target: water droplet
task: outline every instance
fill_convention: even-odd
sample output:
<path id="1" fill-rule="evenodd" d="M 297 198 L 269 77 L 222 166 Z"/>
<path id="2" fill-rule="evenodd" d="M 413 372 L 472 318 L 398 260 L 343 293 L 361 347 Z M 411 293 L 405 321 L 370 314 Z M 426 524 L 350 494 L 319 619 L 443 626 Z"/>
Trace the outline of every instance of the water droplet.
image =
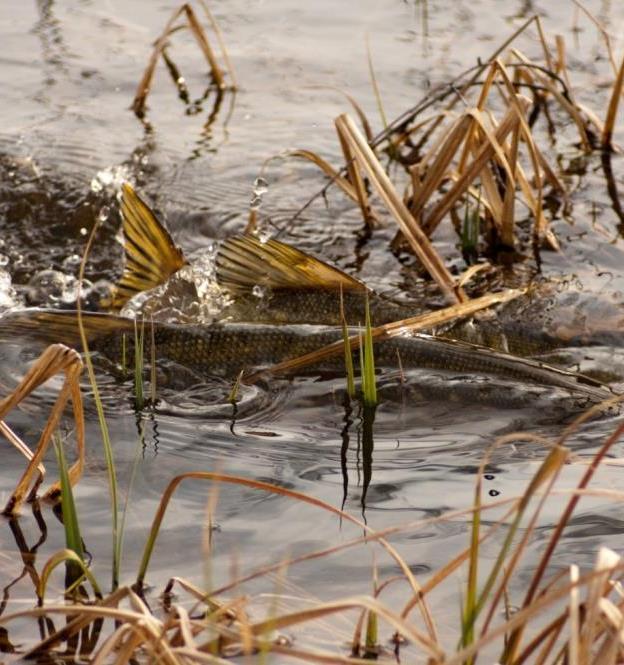
<path id="1" fill-rule="evenodd" d="M 253 191 L 255 196 L 261 196 L 265 194 L 268 190 L 268 184 L 266 180 L 261 177 L 257 177 L 254 182 Z"/>
<path id="2" fill-rule="evenodd" d="M 86 236 L 88 232 L 86 228 L 85 227 L 81 227 L 80 229 L 80 233 L 82 236 Z"/>
<path id="3" fill-rule="evenodd" d="M 250 209 L 255 211 L 259 210 L 262 203 L 263 196 L 268 190 L 268 184 L 266 180 L 261 177 L 257 177 L 254 181 L 252 191 L 252 195 L 250 203 Z"/>
<path id="4" fill-rule="evenodd" d="M 62 263 L 62 268 L 65 270 L 70 271 L 80 265 L 81 259 L 80 255 L 76 254 L 71 254 L 64 259 Z"/>
<path id="5" fill-rule="evenodd" d="M 110 208 L 107 206 L 103 206 L 100 211 L 98 215 L 98 218 L 99 222 L 103 223 L 104 222 L 109 218 L 110 214 Z"/>
<path id="6" fill-rule="evenodd" d="M 99 193 L 106 189 L 110 193 L 114 193 L 120 190 L 121 184 L 129 179 L 129 170 L 127 166 L 123 165 L 121 166 L 111 166 L 99 171 L 91 181 L 90 186 L 92 192 Z"/>
<path id="7" fill-rule="evenodd" d="M 264 244 L 268 242 L 271 238 L 271 232 L 267 229 L 260 229 L 258 232 L 257 236 L 260 242 L 260 243 Z"/>

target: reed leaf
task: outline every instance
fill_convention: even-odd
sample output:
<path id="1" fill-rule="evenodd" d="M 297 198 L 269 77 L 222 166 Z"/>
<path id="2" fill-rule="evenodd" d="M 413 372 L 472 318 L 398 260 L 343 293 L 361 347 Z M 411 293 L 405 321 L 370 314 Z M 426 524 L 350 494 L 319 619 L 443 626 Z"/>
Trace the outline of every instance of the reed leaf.
<path id="1" fill-rule="evenodd" d="M 348 332 L 348 325 L 346 319 L 344 307 L 344 300 L 342 288 L 340 290 L 340 313 L 343 339 L 346 375 L 347 379 L 347 393 L 350 399 L 354 399 L 355 395 L 355 384 L 353 358 L 352 348 Z"/>
<path id="2" fill-rule="evenodd" d="M 370 305 L 368 295 L 366 293 L 365 312 L 365 324 L 362 366 L 363 399 L 365 406 L 372 407 L 377 404 L 377 395 L 373 341 L 370 311 Z"/>
<path id="3" fill-rule="evenodd" d="M 43 603 L 49 579 L 51 574 L 55 568 L 64 563 L 69 569 L 70 565 L 77 573 L 72 584 L 74 586 L 84 578 L 88 579 L 97 598 L 102 598 L 102 592 L 94 575 L 87 565 L 84 560 L 84 554 L 79 554 L 73 549 L 68 548 L 57 552 L 50 557 L 46 562 L 42 570 L 39 585 L 37 590 L 37 594 L 41 605 Z"/>
<path id="4" fill-rule="evenodd" d="M 75 553 L 80 560 L 84 561 L 84 551 L 78 516 L 68 472 L 63 443 L 60 437 L 56 434 L 54 443 L 59 469 L 61 492 L 60 498 L 62 510 L 62 516 L 65 535 L 66 548 Z M 75 585 L 82 575 L 81 568 L 76 566 L 75 561 L 68 558 L 66 568 L 66 588 Z"/>

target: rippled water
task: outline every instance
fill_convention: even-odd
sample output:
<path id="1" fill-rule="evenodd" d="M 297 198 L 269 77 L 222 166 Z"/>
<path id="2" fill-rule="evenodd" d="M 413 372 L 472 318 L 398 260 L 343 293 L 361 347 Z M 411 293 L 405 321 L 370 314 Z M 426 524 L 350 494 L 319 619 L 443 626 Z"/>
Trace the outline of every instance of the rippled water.
<path id="1" fill-rule="evenodd" d="M 87 269 L 92 299 L 119 273 L 121 250 L 114 236 L 119 228 L 111 183 L 129 176 L 166 219 L 174 236 L 189 254 L 208 248 L 214 240 L 242 230 L 262 172 L 260 216 L 279 229 L 325 181 L 312 166 L 278 157 L 263 170 L 263 162 L 288 150 L 309 147 L 337 165 L 341 161 L 332 118 L 350 108 L 340 89 L 355 96 L 377 128 L 380 127 L 366 59 L 367 37 L 388 118 L 396 116 L 420 99 L 429 87 L 449 78 L 486 56 L 532 12 L 540 12 L 549 33 L 563 33 L 578 90 L 576 95 L 603 116 L 610 75 L 599 34 L 575 14 L 572 4 L 474 0 L 472 2 L 400 2 L 399 0 L 299 3 L 292 0 L 212 2 L 241 86 L 215 109 L 213 95 L 189 110 L 178 98 L 164 68 L 160 67 L 148 102 L 149 132 L 128 109 L 151 44 L 168 19 L 172 3 L 72 0 L 0 5 L 0 306 L 59 305 L 73 296 L 86 234 L 97 218 L 103 223 Z M 396 371 L 383 373 L 374 428 L 374 451 L 362 436 L 362 414 L 344 407 L 342 377 L 274 380 L 243 388 L 236 412 L 227 401 L 232 382 L 215 379 L 196 385 L 162 387 L 160 404 L 137 417 L 133 409 L 131 382 L 99 373 L 123 489 L 133 476 L 126 529 L 123 579 L 131 581 L 161 492 L 176 473 L 215 470 L 270 482 L 320 498 L 379 528 L 468 507 L 482 455 L 498 435 L 518 430 L 554 437 L 572 416 L 563 396 L 476 378 L 414 371 L 402 385 Z M 553 221 L 563 252 L 544 254 L 544 273 L 557 283 L 530 310 L 552 328 L 578 335 L 598 328 L 622 329 L 624 223 L 614 211 L 597 155 L 584 158 L 573 143 L 572 130 L 562 132 L 550 148 L 572 192 L 568 212 Z M 286 498 L 226 485 L 220 486 L 210 553 L 210 577 L 214 587 L 263 564 L 360 536 L 361 530 L 322 511 Z M 408 300 L 415 278 L 386 248 L 394 232 L 390 223 L 365 244 L 359 237 L 360 213 L 337 193 L 313 206 L 296 223 L 289 238 L 299 246 L 327 258 L 381 291 Z M 206 581 L 205 531 L 210 484 L 193 481 L 180 486 L 166 518 L 148 577 L 156 595 L 171 575 Z M 102 446 L 93 404 L 88 400 L 88 469 L 76 492 L 95 573 L 106 580 L 110 565 L 110 515 Z M 371 552 L 362 548 L 288 570 L 291 594 L 326 599 L 371 592 Z M 620 549 L 622 524 L 616 508 L 596 499 L 583 501 L 555 564 L 590 563 L 597 541 Z M 416 575 L 424 577 L 440 564 L 440 554 L 457 552 L 466 545 L 466 519 L 445 521 L 399 536 L 394 541 Z M 31 547 L 41 535 L 29 508 L 18 522 L 0 524 L 0 587 L 5 587 L 6 611 L 33 605 L 32 585 L 28 577 L 8 587 L 23 572 L 18 552 L 20 529 Z M 485 487 L 492 497 L 509 497 L 523 491 L 544 451 L 533 444 L 509 445 L 496 452 Z M 13 429 L 32 442 L 41 428 L 60 382 L 49 385 L 9 418 Z M 566 351 L 565 365 L 610 371 L 617 381 L 624 378 L 623 350 L 609 345 Z M 177 34 L 170 53 L 185 76 L 195 100 L 206 89 L 205 68 L 188 34 Z M 0 394 L 5 395 L 37 351 L 17 342 L 0 347 Z M 589 455 L 621 421 L 608 415 L 579 429 L 570 444 L 577 455 Z M 585 3 L 613 30 L 615 52 L 621 52 L 624 7 L 607 1 Z M 38 549 L 36 567 L 64 543 L 61 527 L 48 509 L 43 509 L 49 531 Z M 4 451 L 0 490 L 4 498 L 24 465 L 15 453 Z M 556 502 L 545 511 L 528 560 L 540 550 L 547 528 L 558 518 Z M 604 488 L 621 485 L 621 468 L 606 466 L 599 481 Z M 396 564 L 382 556 L 376 561 L 380 578 L 397 574 Z M 33 625 L 17 625 L 8 636 L 18 644 L 32 635 Z M 441 232 L 436 245 L 450 256 L 455 239 Z M 569 486 L 583 471 L 580 465 L 569 465 L 562 484 Z M 384 593 L 391 606 L 407 593 L 396 584 Z M 274 591 L 275 580 L 247 585 L 247 591 Z M 458 603 L 448 597 L 435 598 L 441 609 L 451 603 L 450 613 L 458 615 Z M 616 183 L 623 185 L 621 156 L 612 160 Z M 453 625 L 448 609 L 442 611 L 441 626 Z M 521 47 L 536 53 L 536 42 L 526 38 Z M 349 638 L 348 628 L 334 638 L 340 646 Z M 613 451 L 614 458 L 624 454 L 621 443 Z"/>

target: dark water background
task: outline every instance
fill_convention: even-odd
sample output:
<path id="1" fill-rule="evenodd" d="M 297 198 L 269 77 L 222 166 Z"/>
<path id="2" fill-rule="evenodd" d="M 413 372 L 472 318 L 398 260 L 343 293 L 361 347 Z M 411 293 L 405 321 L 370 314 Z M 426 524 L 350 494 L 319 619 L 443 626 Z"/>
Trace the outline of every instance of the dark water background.
<path id="1" fill-rule="evenodd" d="M 214 93 L 188 112 L 161 64 L 149 100 L 149 133 L 128 109 L 152 42 L 168 19 L 174 3 L 118 0 L 14 3 L 3 0 L 0 4 L 0 170 L 0 307 L 51 303 L 50 288 L 38 288 L 50 268 L 67 276 L 56 295 L 70 298 L 87 230 L 99 215 L 106 219 L 86 275 L 91 282 L 115 279 L 122 253 L 114 239 L 118 217 L 102 183 L 126 173 L 166 219 L 177 241 L 190 253 L 245 227 L 254 182 L 267 158 L 295 148 L 311 148 L 335 164 L 341 163 L 332 118 L 350 108 L 337 88 L 352 94 L 380 130 L 366 59 L 367 34 L 387 117 L 396 117 L 432 87 L 484 58 L 534 11 L 542 15 L 547 32 L 565 36 L 576 96 L 603 117 L 612 76 L 599 33 L 566 2 L 402 2 L 398 0 L 300 3 L 292 0 L 211 2 L 241 86 L 237 95 L 226 95 L 212 120 Z M 227 381 L 185 391 L 163 391 L 160 408 L 137 419 L 131 404 L 131 388 L 101 377 L 122 488 L 126 488 L 136 459 L 127 519 L 122 579 L 131 582 L 159 496 L 173 475 L 193 470 L 217 470 L 275 483 L 312 495 L 362 518 L 363 455 L 359 414 L 346 412 L 341 399 L 343 379 L 278 381 L 243 389 L 234 426 Z M 376 529 L 470 506 L 476 473 L 484 452 L 499 434 L 521 429 L 554 437 L 568 416 L 544 395 L 523 408 L 464 403 L 439 374 L 420 375 L 419 383 L 439 388 L 426 397 L 411 388 L 400 389 L 395 371 L 381 377 L 383 399 L 375 421 L 372 477 L 366 498 L 365 520 Z M 205 551 L 206 508 L 211 486 L 195 482 L 181 486 L 170 508 L 148 573 L 154 599 L 172 574 L 216 587 L 260 565 L 360 535 L 360 530 L 331 515 L 284 498 L 231 486 L 220 486 L 210 556 Z M 553 321 L 577 329 L 593 328 L 596 319 L 618 330 L 624 289 L 622 226 L 607 191 L 598 155 L 583 157 L 570 127 L 562 127 L 547 156 L 563 173 L 572 195 L 569 212 L 553 221 L 563 253 L 545 255 L 545 275 L 562 280 L 547 305 Z M 318 204 L 303 215 L 289 238 L 398 298 L 410 298 L 411 275 L 386 248 L 394 232 L 391 222 L 363 246 L 358 242 L 359 212 L 335 192 L 328 208 Z M 245 586 L 250 593 L 280 590 L 294 597 L 329 599 L 371 591 L 372 553 L 364 548 L 290 569 L 285 577 Z M 110 564 L 110 511 L 101 440 L 93 407 L 88 400 L 88 464 L 75 495 L 95 574 L 106 581 Z M 589 498 L 581 503 L 556 565 L 591 563 L 599 543 L 621 549 L 624 526 L 617 507 Z M 264 174 L 269 186 L 261 211 L 278 227 L 324 183 L 321 175 L 303 162 L 277 159 Z M 457 519 L 407 533 L 393 540 L 415 573 L 422 577 L 467 544 L 467 522 Z M 544 450 L 522 443 L 495 454 L 486 488 L 494 497 L 520 494 L 537 469 Z M 31 546 L 40 536 L 36 521 L 27 507 L 17 524 L 0 523 L 0 588 L 10 584 L 23 571 L 15 536 L 20 529 Z M 175 35 L 171 52 L 195 99 L 206 87 L 205 67 L 188 33 Z M 41 429 L 54 385 L 9 418 L 13 428 L 31 442 Z M 0 347 L 1 394 L 11 389 L 35 351 L 17 343 Z M 587 368 L 608 368 L 624 378 L 623 350 L 607 347 L 576 350 L 571 359 Z M 608 416 L 583 427 L 570 444 L 580 456 L 592 453 L 620 419 Z M 611 29 L 616 55 L 623 49 L 624 5 L 596 0 L 585 4 Z M 459 612 L 455 593 L 462 576 L 454 587 L 434 598 L 442 630 L 452 630 Z M 64 544 L 62 529 L 47 508 L 43 511 L 49 531 L 35 558 L 37 567 Z M 0 498 L 8 495 L 24 463 L 8 446 L 1 455 Z M 32 606 L 34 598 L 28 575 L 7 590 L 5 612 Z M 546 509 L 529 555 L 529 568 L 561 506 L 554 502 Z M 598 478 L 601 487 L 620 488 L 622 469 L 606 466 Z M 11 625 L 9 638 L 19 644 L 37 634 L 34 624 Z M 394 584 L 381 597 L 397 609 L 407 590 Z M 385 555 L 377 554 L 380 579 L 399 572 Z M 335 622 L 330 631 L 337 645 L 350 638 L 348 625 Z M 450 254 L 456 240 L 445 231 L 436 236 L 440 251 Z M 562 484 L 569 487 L 585 467 L 568 466 Z M 530 55 L 538 55 L 537 41 L 525 36 L 518 45 Z M 623 186 L 621 157 L 613 157 L 615 181 Z M 319 631 L 309 639 L 324 644 L 328 636 Z M 59 576 L 51 594 L 61 592 Z"/>

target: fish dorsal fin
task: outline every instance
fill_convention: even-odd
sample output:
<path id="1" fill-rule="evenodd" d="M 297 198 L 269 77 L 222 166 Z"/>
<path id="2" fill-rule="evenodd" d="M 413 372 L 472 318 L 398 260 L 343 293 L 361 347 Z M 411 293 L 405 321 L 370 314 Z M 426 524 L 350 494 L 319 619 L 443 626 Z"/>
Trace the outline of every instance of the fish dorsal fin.
<path id="1" fill-rule="evenodd" d="M 263 242 L 253 235 L 243 235 L 230 238 L 223 242 L 219 248 L 216 260 L 216 277 L 221 286 L 234 293 L 240 293 L 251 290 L 254 286 L 268 287 L 275 290 L 284 289 L 321 289 L 366 292 L 368 288 L 356 279 L 318 259 L 291 246 L 274 239 Z"/>
<path id="2" fill-rule="evenodd" d="M 135 294 L 148 290 L 166 282 L 169 277 L 180 269 L 186 262 L 181 249 L 176 246 L 169 233 L 157 219 L 150 208 L 137 194 L 130 184 L 124 183 L 122 187 L 121 204 L 122 226 L 124 239 L 125 262 L 123 275 L 114 288 L 111 298 L 101 303 L 104 307 L 117 311 Z"/>

